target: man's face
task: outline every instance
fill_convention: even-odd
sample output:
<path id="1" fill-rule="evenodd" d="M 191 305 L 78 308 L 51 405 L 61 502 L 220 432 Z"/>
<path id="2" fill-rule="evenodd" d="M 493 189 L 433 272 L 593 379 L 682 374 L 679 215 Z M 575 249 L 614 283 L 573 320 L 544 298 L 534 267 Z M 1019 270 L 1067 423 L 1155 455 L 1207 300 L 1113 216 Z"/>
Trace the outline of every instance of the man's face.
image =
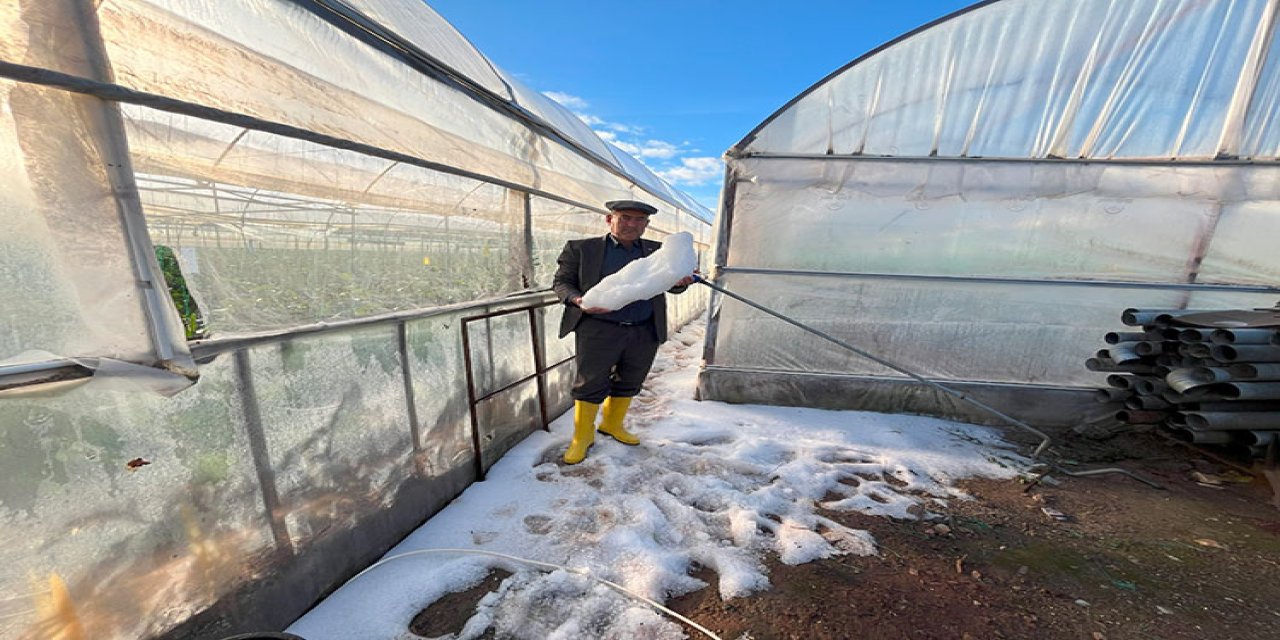
<path id="1" fill-rule="evenodd" d="M 646 229 L 649 220 L 649 216 L 640 211 L 628 210 L 619 210 L 608 215 L 607 219 L 612 234 L 618 241 L 629 243 L 633 242 L 640 238 Z"/>

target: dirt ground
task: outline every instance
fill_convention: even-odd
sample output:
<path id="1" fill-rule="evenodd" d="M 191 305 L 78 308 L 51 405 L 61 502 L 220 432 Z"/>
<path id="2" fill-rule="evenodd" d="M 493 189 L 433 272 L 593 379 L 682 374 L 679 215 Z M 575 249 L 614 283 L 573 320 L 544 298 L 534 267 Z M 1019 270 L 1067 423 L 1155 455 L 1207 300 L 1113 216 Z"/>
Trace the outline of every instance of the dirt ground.
<path id="1" fill-rule="evenodd" d="M 1103 442 L 1061 436 L 1045 458 L 1074 471 L 1117 466 L 1160 484 L 1161 491 L 1119 473 L 1079 478 L 1055 474 L 1040 483 L 980 480 L 961 483 L 974 500 L 951 500 L 934 522 L 896 520 L 845 512 L 823 512 L 827 517 L 874 534 L 880 554 L 866 557 L 846 556 L 795 566 L 770 561 L 771 590 L 723 602 L 713 586 L 673 600 L 667 605 L 728 640 L 893 638 L 914 639 L 1018 638 L 1109 640 L 1140 639 L 1255 639 L 1280 637 L 1280 511 L 1273 503 L 1273 490 L 1261 473 L 1245 473 L 1251 463 L 1216 449 L 1197 451 L 1153 433 L 1127 433 Z M 491 575 L 487 583 L 431 605 L 418 620 L 433 620 L 434 628 L 410 627 L 426 638 L 458 631 L 473 611 L 471 604 L 497 586 L 503 576 Z"/>

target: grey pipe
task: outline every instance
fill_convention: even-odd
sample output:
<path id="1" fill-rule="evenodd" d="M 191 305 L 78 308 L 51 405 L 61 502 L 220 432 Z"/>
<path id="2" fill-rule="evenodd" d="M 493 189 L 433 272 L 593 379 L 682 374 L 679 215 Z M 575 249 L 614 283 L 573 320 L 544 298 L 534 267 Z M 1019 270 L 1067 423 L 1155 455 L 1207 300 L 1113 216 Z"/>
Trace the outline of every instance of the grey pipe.
<path id="1" fill-rule="evenodd" d="M 1158 378 L 1146 376 L 1141 376 L 1134 382 L 1133 387 L 1136 392 L 1142 395 L 1157 395 L 1170 388 L 1164 381 Z"/>
<path id="2" fill-rule="evenodd" d="M 1186 357 L 1197 358 L 1203 359 L 1212 357 L 1212 348 L 1210 344 L 1199 342 L 1183 343 L 1179 347 L 1177 352 Z"/>
<path id="3" fill-rule="evenodd" d="M 1134 343 L 1134 351 L 1141 356 L 1153 356 L 1168 353 L 1178 352 L 1176 348 L 1166 347 L 1165 342 L 1149 341 Z"/>
<path id="4" fill-rule="evenodd" d="M 1118 364 L 1123 364 L 1141 360 L 1141 356 L 1137 350 L 1137 346 L 1143 343 L 1135 342 L 1122 342 L 1114 345 L 1104 350 L 1107 356 Z"/>
<path id="5" fill-rule="evenodd" d="M 1280 431 L 1255 431 L 1250 431 L 1250 435 L 1254 438 L 1254 444 L 1263 446 L 1268 445 L 1275 441 L 1280 440 Z"/>
<path id="6" fill-rule="evenodd" d="M 1190 389 L 1201 386 L 1231 379 L 1226 370 L 1220 368 L 1206 367 L 1184 367 L 1172 370 L 1165 378 L 1169 387 L 1180 393 L 1184 393 Z"/>
<path id="7" fill-rule="evenodd" d="M 1128 364 L 1120 364 L 1109 358 L 1094 357 L 1086 360 L 1085 363 L 1086 368 L 1092 371 L 1105 372 L 1117 372 L 1141 374 L 1150 374 L 1154 372 L 1154 366 L 1146 364 L 1140 364 L 1140 361 Z"/>
<path id="8" fill-rule="evenodd" d="M 1104 389 L 1098 389 L 1094 391 L 1094 398 L 1100 403 L 1107 403 L 1120 401 L 1124 401 L 1133 395 L 1132 391 L 1123 389 L 1109 388 Z"/>
<path id="9" fill-rule="evenodd" d="M 1229 387 L 1231 383 L 1215 383 L 1215 384 L 1196 387 L 1188 390 L 1182 394 L 1179 402 L 1200 402 L 1226 400 L 1234 399 L 1238 398 L 1239 389 Z"/>
<path id="10" fill-rule="evenodd" d="M 1207 330 L 1195 329 L 1183 329 L 1179 331 L 1178 338 L 1181 342 L 1191 343 L 1205 340 L 1209 337 L 1206 333 Z"/>
<path id="11" fill-rule="evenodd" d="M 1190 411 L 1184 412 L 1187 417 L 1188 426 L 1195 430 L 1234 431 L 1245 430 L 1252 431 L 1280 429 L 1280 417 L 1272 413 L 1240 412 L 1221 412 Z"/>
<path id="12" fill-rule="evenodd" d="M 1185 356 L 1175 353 L 1166 353 L 1155 356 L 1155 360 L 1156 365 L 1167 366 L 1171 368 L 1197 366 L 1201 365 L 1204 359 L 1200 358 Z"/>
<path id="13" fill-rule="evenodd" d="M 1133 308 L 1123 310 L 1121 317 L 1123 324 L 1130 326 L 1136 326 L 1165 323 L 1180 316 L 1206 312 L 1207 310 L 1174 309 L 1170 310 L 1142 310 Z"/>
<path id="14" fill-rule="evenodd" d="M 1247 380 L 1280 380 L 1280 363 L 1270 364 L 1238 363 L 1229 365 L 1226 369 L 1234 379 Z"/>
<path id="15" fill-rule="evenodd" d="M 1269 344 L 1278 333 L 1272 329 L 1250 328 L 1239 328 L 1237 329 L 1216 329 L 1210 335 L 1209 340 L 1215 344 Z"/>
<path id="16" fill-rule="evenodd" d="M 1216 345 L 1211 350 L 1213 358 L 1223 363 L 1242 362 L 1280 362 L 1280 349 L 1270 345 L 1245 345 L 1241 346 L 1225 345 Z"/>
<path id="17" fill-rule="evenodd" d="M 1265 401 L 1237 401 L 1215 402 L 1200 402 L 1195 410 L 1203 411 L 1224 412 L 1252 411 L 1259 412 L 1280 412 L 1280 402 L 1263 400 Z"/>
<path id="18" fill-rule="evenodd" d="M 1127 390 L 1133 388 L 1132 383 L 1135 379 L 1134 376 L 1115 374 L 1111 374 L 1106 377 L 1106 381 L 1108 385 L 1114 388 Z"/>
<path id="19" fill-rule="evenodd" d="M 1230 383 L 1222 383 L 1226 392 L 1230 393 L 1230 388 L 1235 390 L 1234 399 L 1249 400 L 1265 400 L 1280 399 L 1280 382 L 1232 382 Z"/>
<path id="20" fill-rule="evenodd" d="M 1235 437 L 1231 432 L 1223 431 L 1204 431 L 1192 429 L 1179 430 L 1179 435 L 1185 433 L 1188 440 L 1193 443 L 1198 444 L 1228 444 L 1235 441 Z"/>
<path id="21" fill-rule="evenodd" d="M 1124 402 L 1126 408 L 1137 411 L 1157 411 L 1171 408 L 1173 405 L 1160 397 L 1153 395 L 1140 395 L 1128 398 Z"/>
<path id="22" fill-rule="evenodd" d="M 1104 337 L 1104 341 L 1108 344 L 1114 345 L 1124 342 L 1140 342 L 1148 339 L 1148 335 L 1144 332 L 1108 332 Z"/>

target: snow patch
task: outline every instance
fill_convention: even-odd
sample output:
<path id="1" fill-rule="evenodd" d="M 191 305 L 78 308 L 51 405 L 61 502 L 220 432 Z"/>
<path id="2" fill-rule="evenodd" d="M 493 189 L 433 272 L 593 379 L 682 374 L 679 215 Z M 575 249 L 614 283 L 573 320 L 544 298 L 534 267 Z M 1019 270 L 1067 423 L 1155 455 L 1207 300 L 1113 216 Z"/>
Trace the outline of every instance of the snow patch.
<path id="1" fill-rule="evenodd" d="M 643 441 L 633 448 L 599 437 L 583 463 L 569 467 L 557 463 L 572 433 L 572 415 L 566 414 L 510 451 L 476 484 L 387 554 L 393 559 L 344 586 L 288 628 L 309 640 L 403 640 L 412 616 L 444 594 L 476 584 L 492 566 L 513 572 L 496 592 L 486 597 L 458 638 L 477 638 L 491 625 L 502 638 L 684 638 L 683 628 L 644 604 L 577 573 L 455 552 L 397 556 L 423 549 L 469 549 L 496 552 L 574 569 L 618 584 L 642 596 L 661 601 L 708 586 L 692 574 L 707 568 L 721 597 L 729 600 L 771 587 L 763 562 L 771 556 L 791 565 L 843 554 L 875 555 L 876 543 L 868 532 L 842 526 L 819 510 L 847 510 L 900 519 L 926 517 L 934 503 L 967 497 L 953 482 L 964 477 L 1011 478 L 1029 463 L 1009 450 L 993 429 L 918 416 L 699 402 L 692 399 L 703 326 L 693 325 L 681 331 L 658 351 L 662 373 L 651 375 L 626 420 Z"/>

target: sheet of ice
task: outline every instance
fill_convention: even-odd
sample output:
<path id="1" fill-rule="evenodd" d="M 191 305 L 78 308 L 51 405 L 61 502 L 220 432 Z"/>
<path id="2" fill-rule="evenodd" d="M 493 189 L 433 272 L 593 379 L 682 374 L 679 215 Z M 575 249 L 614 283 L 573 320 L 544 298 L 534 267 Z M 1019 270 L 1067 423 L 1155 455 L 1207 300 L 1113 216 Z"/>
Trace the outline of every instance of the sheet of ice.
<path id="1" fill-rule="evenodd" d="M 606 277 L 583 295 L 582 307 L 601 307 L 611 310 L 619 309 L 631 302 L 651 298 L 668 290 L 681 279 L 693 273 L 697 266 L 697 259 L 691 234 L 687 232 L 679 232 L 666 238 L 660 248 L 648 256 L 629 263 L 617 272 Z"/>
<path id="2" fill-rule="evenodd" d="M 415 614 L 445 594 L 479 583 L 493 566 L 514 573 L 481 602 L 460 638 L 477 638 L 492 624 L 500 638 L 684 638 L 686 631 L 647 606 L 577 574 L 451 550 L 466 549 L 500 553 L 581 570 L 660 601 L 707 586 L 690 575 L 700 567 L 710 568 L 722 598 L 740 597 L 771 587 L 762 562 L 770 555 L 792 565 L 841 554 L 876 554 L 875 540 L 865 531 L 847 528 L 824 516 L 817 507 L 908 519 L 926 517 L 935 501 L 966 498 L 953 481 L 966 477 L 1010 478 L 1028 463 L 1006 447 L 994 430 L 924 417 L 701 402 L 692 399 L 703 330 L 699 324 L 682 330 L 662 347 L 645 389 L 635 400 L 627 423 L 644 441 L 630 448 L 600 436 L 581 465 L 564 466 L 559 461 L 573 428 L 568 414 L 514 448 L 480 481 L 387 554 L 384 564 L 346 584 L 288 629 L 310 640 L 408 640 L 407 626 Z"/>

